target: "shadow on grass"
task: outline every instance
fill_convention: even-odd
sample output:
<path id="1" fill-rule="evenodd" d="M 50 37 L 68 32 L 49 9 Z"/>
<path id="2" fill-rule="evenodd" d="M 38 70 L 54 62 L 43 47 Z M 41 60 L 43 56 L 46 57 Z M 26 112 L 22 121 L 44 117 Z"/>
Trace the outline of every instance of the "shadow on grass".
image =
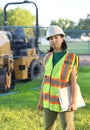
<path id="1" fill-rule="evenodd" d="M 23 109 L 24 108 L 37 109 L 37 105 L 39 97 L 40 89 L 40 87 L 35 87 L 37 88 L 29 88 L 25 90 L 21 90 L 14 92 L 12 92 L 4 94 L 0 94 L 0 106 L 7 107 L 9 107 L 11 109 Z"/>

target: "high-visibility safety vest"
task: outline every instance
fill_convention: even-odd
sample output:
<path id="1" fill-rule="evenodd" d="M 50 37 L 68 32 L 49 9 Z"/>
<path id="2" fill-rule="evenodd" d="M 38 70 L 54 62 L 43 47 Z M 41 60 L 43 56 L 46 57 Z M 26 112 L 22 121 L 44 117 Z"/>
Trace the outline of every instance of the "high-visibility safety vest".
<path id="1" fill-rule="evenodd" d="M 60 112 L 62 111 L 60 107 L 59 97 L 58 93 L 58 89 L 63 88 L 61 87 L 65 87 L 69 85 L 69 80 L 72 69 L 75 63 L 78 67 L 78 58 L 75 54 L 67 52 L 58 62 L 54 67 L 53 69 L 53 65 L 52 61 L 53 57 L 53 53 L 48 54 L 44 60 L 45 66 L 45 71 L 43 85 L 43 108 L 48 108 L 52 111 Z"/>

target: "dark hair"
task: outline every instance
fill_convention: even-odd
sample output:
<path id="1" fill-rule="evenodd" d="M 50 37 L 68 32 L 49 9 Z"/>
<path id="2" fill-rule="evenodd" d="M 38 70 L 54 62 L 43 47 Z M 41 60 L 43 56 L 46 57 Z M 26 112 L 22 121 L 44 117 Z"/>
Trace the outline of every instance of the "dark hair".
<path id="1" fill-rule="evenodd" d="M 67 44 L 65 40 L 63 40 L 61 47 L 62 50 L 66 50 L 67 48 Z M 53 47 L 50 46 L 50 50 L 49 48 L 48 52 L 53 52 L 54 51 Z M 63 39 L 64 36 L 61 34 L 60 35 Z"/>

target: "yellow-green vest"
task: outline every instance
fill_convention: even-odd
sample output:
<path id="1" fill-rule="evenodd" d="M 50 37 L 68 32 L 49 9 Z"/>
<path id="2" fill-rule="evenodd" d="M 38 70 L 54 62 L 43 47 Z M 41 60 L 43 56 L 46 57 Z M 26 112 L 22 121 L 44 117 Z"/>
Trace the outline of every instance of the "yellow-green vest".
<path id="1" fill-rule="evenodd" d="M 59 103 L 58 89 L 64 87 L 68 86 L 69 84 L 69 80 L 72 69 L 76 61 L 77 66 L 78 64 L 78 60 L 75 59 L 78 59 L 76 55 L 71 53 L 67 52 L 58 62 L 54 67 L 53 69 L 53 65 L 52 61 L 53 57 L 53 53 L 51 53 L 47 56 L 45 57 L 49 60 L 48 61 L 45 66 L 44 82 L 43 83 L 43 108 L 48 108 L 52 111 L 61 112 L 60 101 Z"/>

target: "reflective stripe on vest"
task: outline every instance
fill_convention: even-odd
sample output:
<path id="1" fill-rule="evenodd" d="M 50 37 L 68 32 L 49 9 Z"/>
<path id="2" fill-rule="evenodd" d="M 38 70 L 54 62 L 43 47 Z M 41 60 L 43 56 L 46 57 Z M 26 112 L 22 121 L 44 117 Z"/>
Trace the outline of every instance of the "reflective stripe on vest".
<path id="1" fill-rule="evenodd" d="M 47 62 L 50 57 L 50 55 L 53 53 L 51 52 L 47 54 L 46 54 L 43 59 L 43 66 L 45 66 Z"/>
<path id="2" fill-rule="evenodd" d="M 44 83 L 45 84 L 49 84 L 54 87 L 58 87 L 61 88 L 69 85 L 69 82 L 61 82 L 61 80 L 56 79 L 52 78 L 49 76 L 45 76 Z"/>
<path id="3" fill-rule="evenodd" d="M 46 65 L 47 71 L 46 69 L 47 73 L 46 71 L 44 79 L 43 96 L 43 104 L 44 108 L 50 108 L 50 110 L 53 110 L 59 112 L 61 111 L 60 106 L 60 104 L 58 94 L 58 88 L 60 88 L 65 87 L 69 85 L 69 79 L 72 68 L 74 64 L 75 58 L 75 54 L 67 53 L 64 57 L 63 55 L 62 61 L 61 59 L 57 65 L 58 69 L 56 73 L 55 68 L 53 68 L 53 66 L 51 62 L 52 62 L 52 55 L 51 53 L 51 58 L 48 58 L 48 67 L 47 64 Z M 48 68 L 49 65 L 50 69 Z"/>
<path id="4" fill-rule="evenodd" d="M 64 63 L 61 70 L 61 74 L 60 78 L 62 82 L 66 82 L 68 79 L 69 74 L 70 75 L 72 63 L 74 62 L 75 58 L 75 54 L 70 53 L 69 52 L 66 56 Z"/>

